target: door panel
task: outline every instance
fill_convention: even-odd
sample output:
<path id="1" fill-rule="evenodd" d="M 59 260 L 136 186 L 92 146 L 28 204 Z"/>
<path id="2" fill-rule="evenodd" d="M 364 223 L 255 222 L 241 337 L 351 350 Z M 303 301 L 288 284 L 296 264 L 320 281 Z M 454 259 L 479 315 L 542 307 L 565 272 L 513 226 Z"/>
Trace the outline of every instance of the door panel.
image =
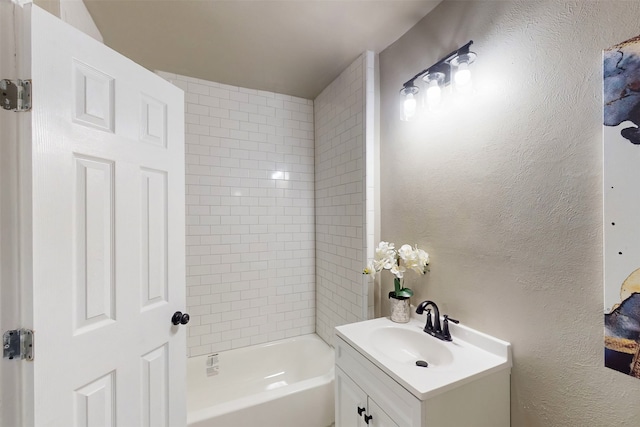
<path id="1" fill-rule="evenodd" d="M 155 304 L 165 303 L 167 299 L 168 288 L 167 271 L 167 192 L 167 174 L 163 171 L 157 171 L 143 168 L 140 173 L 141 192 L 140 209 L 141 216 L 140 233 L 140 255 L 141 259 L 140 270 L 141 305 L 143 310 L 151 309 Z"/>
<path id="2" fill-rule="evenodd" d="M 73 118 L 74 122 L 110 132 L 114 132 L 114 79 L 110 76 L 74 58 L 72 62 L 74 107 L 74 114 Z"/>
<path id="3" fill-rule="evenodd" d="M 33 93 L 32 134 L 33 307 L 36 336 L 36 359 L 34 363 L 34 423 L 38 426 L 102 425 L 107 426 L 183 426 L 186 422 L 185 382 L 186 328 L 171 325 L 171 314 L 185 308 L 184 226 L 184 125 L 182 92 L 164 80 L 35 6 L 31 6 L 31 36 Z"/>
<path id="4" fill-rule="evenodd" d="M 76 412 L 75 416 L 76 420 L 76 426 L 80 427 L 101 426 L 115 426 L 115 420 L 114 416 L 115 410 L 115 403 L 113 399 L 115 373 L 112 372 L 96 380 L 75 391 L 76 400 L 75 404 Z"/>
<path id="5" fill-rule="evenodd" d="M 142 373 L 143 377 L 142 388 L 143 388 L 141 414 L 142 421 L 140 426 L 147 427 L 167 427 L 169 404 L 168 381 L 167 375 L 168 369 L 167 346 L 166 344 L 142 356 Z"/>
<path id="6" fill-rule="evenodd" d="M 109 324 L 115 321 L 115 309 L 114 244 L 113 237 L 115 228 L 114 187 L 114 162 L 103 159 L 89 159 L 74 155 L 75 179 L 75 209 L 73 253 L 76 265 L 74 282 L 73 302 L 75 314 L 74 336 Z"/>

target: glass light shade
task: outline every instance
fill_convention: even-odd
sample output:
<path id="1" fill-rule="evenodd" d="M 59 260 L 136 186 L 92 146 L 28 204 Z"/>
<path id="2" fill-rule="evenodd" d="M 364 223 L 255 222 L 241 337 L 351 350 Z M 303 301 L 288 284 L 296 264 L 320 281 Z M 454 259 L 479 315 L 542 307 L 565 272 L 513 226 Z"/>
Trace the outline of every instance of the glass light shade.
<path id="1" fill-rule="evenodd" d="M 432 72 L 423 77 L 423 79 L 427 86 L 425 97 L 426 106 L 429 110 L 433 110 L 437 109 L 440 105 L 442 101 L 442 87 L 445 77 L 444 73 L 440 72 Z"/>
<path id="2" fill-rule="evenodd" d="M 471 73 L 468 67 L 468 63 L 461 63 L 458 68 L 455 74 L 454 78 L 456 86 L 460 87 L 465 86 L 471 83 Z"/>
<path id="3" fill-rule="evenodd" d="M 468 52 L 457 56 L 451 60 L 450 64 L 454 69 L 454 76 L 453 78 L 455 85 L 457 91 L 464 93 L 470 92 L 472 87 L 472 78 L 469 66 L 476 58 L 476 54 L 472 52 Z"/>
<path id="4" fill-rule="evenodd" d="M 439 85 L 434 81 L 429 87 L 426 93 L 428 107 L 432 108 L 436 107 L 441 103 L 442 97 L 442 91 Z"/>
<path id="5" fill-rule="evenodd" d="M 405 119 L 409 120 L 414 117 L 417 109 L 417 101 L 414 96 L 413 94 L 408 94 L 405 99 L 403 105 L 403 115 L 407 118 Z"/>
<path id="6" fill-rule="evenodd" d="M 416 97 L 420 90 L 415 86 L 408 86 L 403 88 L 400 92 L 403 96 L 403 100 L 401 110 L 401 120 L 406 121 L 412 120 L 415 116 L 417 111 L 417 101 Z"/>

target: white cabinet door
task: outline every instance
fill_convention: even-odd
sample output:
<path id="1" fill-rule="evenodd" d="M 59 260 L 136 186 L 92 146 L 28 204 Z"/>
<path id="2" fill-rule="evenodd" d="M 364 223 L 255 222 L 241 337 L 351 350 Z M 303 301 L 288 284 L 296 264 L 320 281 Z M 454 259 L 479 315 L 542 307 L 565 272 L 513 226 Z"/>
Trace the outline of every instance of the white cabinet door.
<path id="1" fill-rule="evenodd" d="M 336 367 L 335 372 L 335 415 L 336 419 L 335 424 L 336 427 L 360 427 L 365 426 L 364 417 L 367 413 L 367 396 L 340 368 Z"/>
<path id="2" fill-rule="evenodd" d="M 31 193 L 30 201 L 32 234 L 32 313 L 36 340 L 31 399 L 24 404 L 33 407 L 31 423 L 38 427 L 59 426 L 179 427 L 186 425 L 186 326 L 172 326 L 172 313 L 185 309 L 183 93 L 167 82 L 34 5 L 26 5 L 25 16 L 30 15 L 30 29 L 25 29 L 25 39 L 30 40 L 33 87 L 32 135 L 30 171 Z"/>
<path id="3" fill-rule="evenodd" d="M 338 367 L 336 367 L 335 376 L 336 427 L 361 427 L 365 426 L 374 427 L 399 427 L 358 385 Z"/>
<path id="4" fill-rule="evenodd" d="M 368 425 L 371 427 L 399 427 L 376 403 L 376 402 L 369 398 L 368 403 L 368 413 L 370 417 Z"/>

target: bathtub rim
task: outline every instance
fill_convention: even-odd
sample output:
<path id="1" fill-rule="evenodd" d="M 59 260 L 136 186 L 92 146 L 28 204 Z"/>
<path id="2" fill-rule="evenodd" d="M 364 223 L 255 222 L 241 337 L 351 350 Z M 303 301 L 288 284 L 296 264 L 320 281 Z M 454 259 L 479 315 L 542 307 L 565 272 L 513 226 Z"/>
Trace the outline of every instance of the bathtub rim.
<path id="1" fill-rule="evenodd" d="M 329 371 L 321 375 L 309 378 L 290 384 L 286 386 L 260 392 L 229 401 L 208 406 L 192 411 L 187 411 L 187 425 L 194 424 L 232 412 L 263 404 L 273 400 L 280 399 L 292 394 L 302 392 L 309 389 L 331 385 L 332 389 L 335 376 L 335 365 L 331 364 Z M 314 340 L 318 340 L 327 346 L 328 350 L 332 355 L 331 359 L 333 360 L 335 349 L 315 333 L 312 333 L 239 348 L 238 349 L 226 350 L 223 352 L 230 352 L 252 348 L 261 348 L 268 347 L 295 341 Z M 194 359 L 198 359 L 205 360 L 209 354 L 195 356 Z M 197 360 L 191 363 L 197 363 Z"/>
<path id="2" fill-rule="evenodd" d="M 334 347 L 322 339 L 316 332 L 312 333 L 304 334 L 266 342 L 226 350 L 212 351 L 201 355 L 193 356 L 187 358 L 187 365 L 198 359 L 205 360 L 208 355 L 220 353 L 243 352 L 252 349 L 269 347 L 289 342 L 309 340 L 319 341 L 329 347 L 333 352 Z"/>

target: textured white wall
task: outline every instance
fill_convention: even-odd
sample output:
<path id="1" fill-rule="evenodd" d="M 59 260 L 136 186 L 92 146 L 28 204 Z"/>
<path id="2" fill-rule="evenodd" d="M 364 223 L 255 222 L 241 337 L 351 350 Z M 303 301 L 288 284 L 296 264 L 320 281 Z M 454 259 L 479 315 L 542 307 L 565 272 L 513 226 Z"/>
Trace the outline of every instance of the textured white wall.
<path id="1" fill-rule="evenodd" d="M 161 72 L 159 74 L 185 90 L 186 109 L 187 309 L 191 316 L 188 343 L 190 357 L 315 332 L 314 195 L 314 163 L 313 102 L 305 99 L 225 85 L 193 78 Z"/>
<path id="2" fill-rule="evenodd" d="M 356 60 L 314 100 L 316 141 L 315 146 L 316 254 L 316 333 L 329 343 L 333 343 L 333 327 L 366 319 L 368 315 L 367 281 L 361 272 L 366 263 L 367 228 L 366 223 L 366 137 L 367 75 L 372 78 L 375 66 L 373 53 L 369 52 L 362 55 Z M 371 141 L 374 129 L 369 129 Z M 369 104 L 373 104 L 370 96 Z"/>
<path id="3" fill-rule="evenodd" d="M 512 426 L 521 427 L 638 425 L 640 381 L 603 367 L 602 161 L 601 50 L 640 33 L 640 3 L 628 1 L 519 1 L 446 1 L 381 55 L 381 170 L 382 238 L 394 241 L 413 241 L 431 253 L 431 271 L 421 285 L 415 284 L 414 304 L 427 298 L 437 301 L 444 312 L 475 328 L 513 343 L 514 365 L 512 376 Z M 479 58 L 473 68 L 477 92 L 468 102 L 453 105 L 441 114 L 410 123 L 399 122 L 399 90 L 405 80 L 471 38 Z"/>

